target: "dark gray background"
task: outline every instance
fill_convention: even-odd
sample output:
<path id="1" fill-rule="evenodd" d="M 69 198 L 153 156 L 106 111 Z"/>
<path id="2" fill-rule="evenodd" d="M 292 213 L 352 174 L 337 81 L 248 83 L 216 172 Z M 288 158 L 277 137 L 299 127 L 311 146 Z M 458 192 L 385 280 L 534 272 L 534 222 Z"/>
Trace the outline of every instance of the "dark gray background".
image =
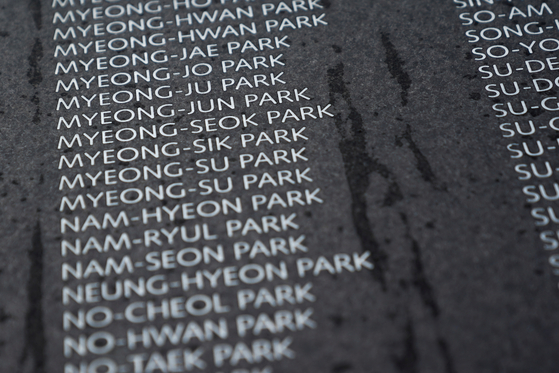
<path id="1" fill-rule="evenodd" d="M 291 32 L 292 48 L 284 52 L 290 87 L 308 87 L 317 104 L 333 103 L 337 117 L 307 125 L 312 138 L 307 142 L 316 186 L 323 188 L 326 204 L 309 208 L 301 232 L 307 235 L 312 255 L 371 250 L 378 268 L 374 272 L 312 279 L 318 299 L 314 307 L 319 329 L 294 334 L 297 360 L 274 363 L 274 372 L 370 372 L 435 373 L 556 372 L 559 361 L 558 289 L 523 196 L 503 139 L 483 88 L 456 10 L 450 1 L 434 0 L 324 0 L 329 27 Z M 59 216 L 56 212 L 60 198 L 55 104 L 52 13 L 49 2 L 2 0 L 0 4 L 0 147 L 1 163 L 0 328 L 0 372 L 61 372 L 63 364 L 60 289 Z"/>

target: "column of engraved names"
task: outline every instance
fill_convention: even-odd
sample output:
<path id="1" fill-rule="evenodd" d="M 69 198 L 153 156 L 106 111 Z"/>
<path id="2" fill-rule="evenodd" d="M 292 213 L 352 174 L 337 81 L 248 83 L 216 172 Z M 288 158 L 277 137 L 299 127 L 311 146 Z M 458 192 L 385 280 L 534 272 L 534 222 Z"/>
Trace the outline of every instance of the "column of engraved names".
<path id="1" fill-rule="evenodd" d="M 61 254 L 66 260 L 62 267 L 62 280 L 66 282 L 63 292 L 63 302 L 68 309 L 63 316 L 63 327 L 67 335 L 64 340 L 64 355 L 70 362 L 65 365 L 64 371 L 128 371 L 124 365 L 119 366 L 115 360 L 104 356 L 125 343 L 107 329 L 124 316 L 113 306 L 102 301 L 117 301 L 125 297 L 162 294 L 164 288 L 156 286 L 164 281 L 160 275 L 133 278 L 137 265 L 132 254 L 144 241 L 125 229 L 140 219 L 128 215 L 129 209 L 112 214 L 110 207 L 125 204 L 134 205 L 151 198 L 143 195 L 149 193 L 156 198 L 161 197 L 160 188 L 132 188 L 137 173 L 141 171 L 144 181 L 150 176 L 157 179 L 181 177 L 180 162 L 158 163 L 143 167 L 136 162 L 136 153 L 140 150 L 144 159 L 149 155 L 158 160 L 160 153 L 176 159 L 176 133 L 171 122 L 160 125 L 146 123 L 157 118 L 170 119 L 173 115 L 172 105 L 157 102 L 157 98 L 168 99 L 169 88 L 164 85 L 169 79 L 168 68 L 162 66 L 167 58 L 162 31 L 164 27 L 160 2 L 129 4 L 123 6 L 105 7 L 103 1 L 88 3 L 52 2 L 56 11 L 53 17 L 53 24 L 57 25 L 53 38 L 58 43 L 53 56 L 64 60 L 56 64 L 55 75 L 60 76 L 55 91 L 60 94 L 56 109 L 59 115 L 57 129 L 63 131 L 58 142 L 58 149 L 62 151 L 58 167 L 62 172 L 59 189 L 64 192 L 60 205 L 60 212 L 86 210 L 88 215 L 74 213 L 61 219 Z M 162 144 L 154 143 L 138 146 L 133 141 L 137 137 L 145 140 L 156 137 L 167 140 Z M 130 55 L 128 45 L 157 48 L 157 50 Z M 133 111 L 126 104 L 133 99 L 149 101 L 150 106 L 139 106 Z M 150 85 L 144 89 L 130 90 L 130 81 L 137 85 L 140 81 Z M 109 277 L 112 271 L 119 277 L 116 281 L 98 281 L 104 277 Z M 120 193 L 114 189 L 123 184 L 132 186 Z M 117 148 L 114 144 L 126 144 L 126 148 Z M 105 205 L 105 213 L 97 213 Z M 116 163 L 130 167 L 116 167 Z M 139 16 L 134 19 L 130 16 L 135 13 Z M 142 210 L 147 217 L 147 208 Z"/>
<path id="2" fill-rule="evenodd" d="M 274 361 L 295 358 L 292 333 L 317 327 L 310 304 L 317 300 L 306 277 L 372 268 L 365 254 L 340 254 L 331 259 L 313 255 L 300 224 L 301 207 L 325 203 L 318 187 L 314 186 L 307 146 L 312 140 L 307 129 L 332 116 L 328 106 L 312 105 L 309 89 L 289 84 L 283 53 L 291 47 L 287 35 L 303 28 L 323 27 L 327 24 L 319 1 L 267 2 L 153 1 L 142 2 L 106 1 L 53 1 L 53 14 L 57 85 L 57 117 L 60 181 L 61 242 L 64 316 L 66 372 L 142 372 L 225 371 L 242 372 L 254 365 L 258 371 L 272 371 Z M 296 261 L 284 260 L 295 255 Z"/>
<path id="3" fill-rule="evenodd" d="M 553 202 L 559 200 L 559 185 L 556 181 L 559 168 L 557 153 L 559 149 L 559 117 L 555 116 L 559 108 L 559 100 L 557 96 L 559 61 L 556 55 L 559 50 L 559 20 L 556 15 L 558 10 L 556 4 L 543 2 L 489 1 L 454 1 L 457 8 L 463 11 L 459 16 L 464 27 L 469 29 L 464 33 L 473 46 L 471 50 L 475 60 L 481 64 L 478 69 L 481 77 L 486 83 L 485 94 L 495 102 L 492 107 L 503 137 L 510 141 L 506 146 L 511 158 L 515 160 L 514 170 L 518 175 L 519 185 L 531 209 L 531 214 L 539 231 L 543 249 L 550 252 L 549 261 L 555 274 L 559 275 L 559 256 L 553 252 L 559 248 L 559 231 L 555 228 L 559 221 L 559 212 Z"/>

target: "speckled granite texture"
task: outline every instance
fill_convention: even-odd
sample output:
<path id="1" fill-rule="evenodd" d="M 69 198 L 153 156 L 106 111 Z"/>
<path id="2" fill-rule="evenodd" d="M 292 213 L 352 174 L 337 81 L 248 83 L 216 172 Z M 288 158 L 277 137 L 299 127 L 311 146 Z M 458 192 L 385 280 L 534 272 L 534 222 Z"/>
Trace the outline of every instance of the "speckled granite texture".
<path id="1" fill-rule="evenodd" d="M 313 306 L 318 329 L 293 333 L 297 358 L 270 364 L 276 373 L 555 373 L 559 364 L 559 290 L 521 191 L 506 145 L 486 95 L 456 8 L 449 0 L 323 0 L 329 26 L 293 32 L 289 37 L 292 47 L 284 51 L 285 75 L 290 87 L 307 87 L 315 104 L 332 104 L 334 116 L 308 125 L 307 147 L 315 185 L 321 187 L 325 204 L 294 208 L 299 214 L 312 255 L 371 250 L 376 269 L 347 276 L 323 276 L 312 279 L 317 300 Z M 52 32 L 52 10 L 49 2 L 0 0 L 0 16 L 0 258 L 0 373 L 62 373 L 64 365 L 60 268 L 59 200 L 58 135 L 54 121 L 56 104 Z M 111 330 L 122 335 L 129 326 L 117 324 Z"/>

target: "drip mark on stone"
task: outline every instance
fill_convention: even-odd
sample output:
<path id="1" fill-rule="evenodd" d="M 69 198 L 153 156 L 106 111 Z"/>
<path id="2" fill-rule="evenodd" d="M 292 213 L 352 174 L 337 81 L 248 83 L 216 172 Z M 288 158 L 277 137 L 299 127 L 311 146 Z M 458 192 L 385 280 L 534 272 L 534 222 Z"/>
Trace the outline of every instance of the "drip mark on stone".
<path id="1" fill-rule="evenodd" d="M 414 287 L 418 289 L 421 298 L 426 307 L 430 310 L 432 315 L 435 320 L 439 319 L 440 312 L 440 308 L 436 299 L 434 291 L 425 273 L 420 247 L 416 240 L 411 237 L 410 229 L 407 217 L 403 212 L 400 216 L 406 228 L 406 237 L 411 240 L 413 257 L 412 270 L 412 283 Z M 439 336 L 437 341 L 440 353 L 444 362 L 445 368 L 445 373 L 456 373 L 455 365 L 448 344 L 445 339 Z M 415 370 L 401 370 L 403 372 L 415 372 Z M 405 344 L 409 344 L 408 337 Z M 407 369 L 409 366 L 401 365 Z M 410 329 L 410 324 L 406 327 Z M 409 345 L 406 349 L 408 351 Z M 409 331 L 406 333 L 409 335 Z"/>
<path id="2" fill-rule="evenodd" d="M 37 88 L 43 79 L 40 67 L 40 61 L 43 56 L 43 48 L 40 39 L 36 39 L 30 55 L 28 58 L 29 66 L 27 75 L 28 77 L 28 81 L 33 87 Z M 39 124 L 41 120 L 40 99 L 38 93 L 35 93 L 30 100 L 35 107 L 35 112 L 31 121 L 35 124 Z"/>
<path id="3" fill-rule="evenodd" d="M 43 257 L 44 251 L 41 234 L 41 227 L 39 222 L 37 222 L 31 240 L 32 246 L 28 253 L 28 258 L 30 262 L 29 277 L 27 285 L 28 306 L 25 319 L 25 342 L 23 352 L 20 358 L 20 363 L 22 367 L 28 358 L 32 357 L 33 373 L 45 373 L 46 347 L 45 333 L 44 329 L 42 304 L 43 298 L 42 288 L 43 278 Z"/>
<path id="4" fill-rule="evenodd" d="M 332 373 L 343 373 L 349 371 L 353 368 L 352 364 L 351 364 L 347 362 L 342 362 L 334 365 L 331 370 Z"/>
<path id="5" fill-rule="evenodd" d="M 352 104 L 351 96 L 344 81 L 344 64 L 340 63 L 327 71 L 330 91 L 330 104 L 335 105 L 336 95 L 340 95 L 347 104 L 349 111 L 348 117 L 344 120 L 341 113 L 336 114 L 334 118 L 340 137 L 339 147 L 343 160 L 346 177 L 350 190 L 352 201 L 351 207 L 353 223 L 364 251 L 370 251 L 372 260 L 375 266 L 373 273 L 374 278 L 381 283 L 382 287 L 386 292 L 385 272 L 387 265 L 387 254 L 380 248 L 373 231 L 367 213 L 368 205 L 366 195 L 369 185 L 369 176 L 374 171 L 380 171 L 386 175 L 390 173 L 386 167 L 380 164 L 368 154 L 365 136 L 365 130 L 362 116 Z M 396 184 L 394 188 L 394 195 L 398 199 L 399 189 Z M 344 125 L 350 123 L 349 129 Z"/>
<path id="6" fill-rule="evenodd" d="M 0 323 L 3 323 L 11 319 L 11 316 L 5 312 L 6 311 L 2 308 L 0 308 Z"/>
<path id="7" fill-rule="evenodd" d="M 454 362 L 447 343 L 444 339 L 440 338 L 439 338 L 438 342 L 439 348 L 445 364 L 445 372 L 448 373 L 456 373 L 456 370 L 454 366 Z"/>
<path id="8" fill-rule="evenodd" d="M 406 236 L 411 240 L 412 246 L 413 261 L 412 264 L 412 284 L 417 289 L 422 300 L 425 306 L 430 310 L 433 317 L 437 319 L 440 313 L 440 309 L 435 297 L 433 289 L 425 273 L 421 250 L 420 246 L 410 233 L 410 229 L 407 217 L 403 212 L 400 215 L 403 222 L 406 227 Z"/>
<path id="9" fill-rule="evenodd" d="M 30 100 L 35 106 L 35 112 L 33 116 L 32 121 L 35 124 L 39 124 L 41 120 L 40 100 L 36 93 Z"/>
<path id="10" fill-rule="evenodd" d="M 404 350 L 401 356 L 393 357 L 394 362 L 400 373 L 418 373 L 418 361 L 416 341 L 415 333 L 411 319 L 408 320 L 404 329 Z"/>
<path id="11" fill-rule="evenodd" d="M 386 53 L 386 63 L 389 71 L 392 76 L 396 79 L 398 83 L 401 87 L 401 94 L 402 106 L 406 106 L 408 102 L 408 91 L 412 83 L 411 79 L 403 67 L 405 62 L 401 59 L 395 47 L 392 43 L 389 38 L 389 34 L 385 33 L 381 33 L 381 41 Z"/>
<path id="12" fill-rule="evenodd" d="M 42 27 L 42 19 L 41 4 L 41 0 L 30 0 L 29 5 L 29 9 L 35 24 L 36 27 L 39 31 Z"/>
<path id="13" fill-rule="evenodd" d="M 417 288 L 424 303 L 431 311 L 434 318 L 438 317 L 440 313 L 439 307 L 435 299 L 433 289 L 425 274 L 421 254 L 421 250 L 418 243 L 414 240 L 412 240 L 412 252 L 414 256 L 413 261 L 413 285 Z"/>
<path id="14" fill-rule="evenodd" d="M 412 152 L 416 160 L 416 167 L 424 181 L 432 184 L 435 190 L 439 190 L 446 191 L 447 189 L 446 185 L 439 183 L 435 174 L 428 160 L 417 145 L 414 140 L 411 134 L 411 127 L 407 123 L 405 132 L 400 136 L 396 137 L 396 146 L 403 146 L 402 140 L 406 140 L 409 148 Z"/>
<path id="15" fill-rule="evenodd" d="M 43 49 L 41 41 L 37 38 L 31 51 L 31 53 L 28 59 L 29 65 L 29 69 L 27 74 L 28 78 L 28 82 L 35 87 L 36 87 L 41 83 L 43 79 L 40 68 L 40 61 L 43 56 Z"/>

